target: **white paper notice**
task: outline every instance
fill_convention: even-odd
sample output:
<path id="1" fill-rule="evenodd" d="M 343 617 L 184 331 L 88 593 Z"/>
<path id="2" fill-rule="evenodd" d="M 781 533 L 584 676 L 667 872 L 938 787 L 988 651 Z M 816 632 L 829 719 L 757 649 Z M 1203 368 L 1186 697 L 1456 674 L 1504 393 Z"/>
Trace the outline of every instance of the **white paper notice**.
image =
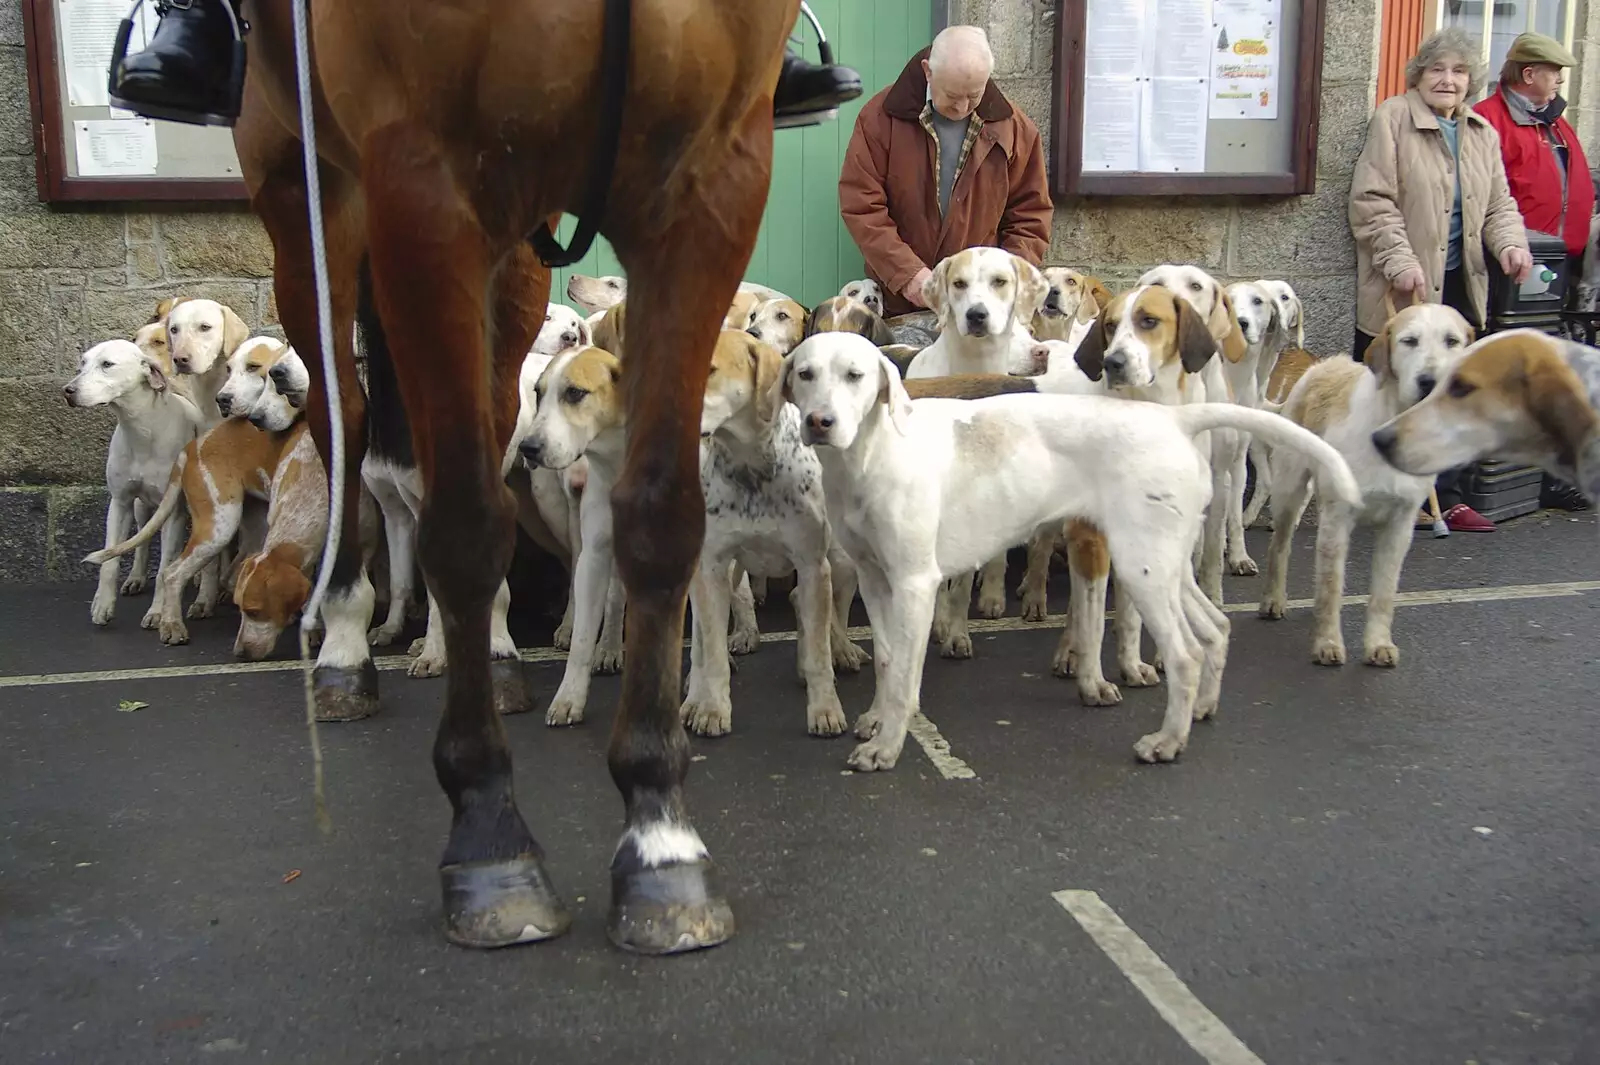
<path id="1" fill-rule="evenodd" d="M 1162 173 L 1204 171 L 1206 150 L 1208 86 L 1204 79 L 1159 79 L 1146 80 L 1140 128 L 1140 166 L 1143 171 Z"/>
<path id="2" fill-rule="evenodd" d="M 154 122 L 144 119 L 131 120 L 78 120 L 73 123 L 74 127 L 78 174 L 84 176 L 148 176 L 157 174 L 157 149 Z"/>
<path id="3" fill-rule="evenodd" d="M 132 9 L 132 0 L 56 0 L 61 41 L 63 70 L 67 84 L 68 104 L 72 106 L 104 106 L 108 104 L 107 86 L 112 49 L 119 26 Z M 141 6 L 129 44 L 130 54 L 142 49 L 147 43 L 145 14 L 150 4 Z"/>
<path id="4" fill-rule="evenodd" d="M 1088 0 L 1086 28 L 1086 79 L 1105 77 L 1131 78 L 1143 74 L 1145 46 L 1145 0 Z"/>
<path id="5" fill-rule="evenodd" d="M 1271 120 L 1277 118 L 1282 46 L 1280 0 L 1215 0 L 1212 12 L 1211 97 L 1208 113 L 1211 119 L 1246 119 Z"/>
<path id="6" fill-rule="evenodd" d="M 1139 124 L 1142 93 L 1140 81 L 1132 78 L 1086 78 L 1084 83 L 1082 149 L 1082 172 L 1089 173 L 1100 171 L 1128 172 L 1139 170 Z"/>
<path id="7" fill-rule="evenodd" d="M 1209 77 L 1211 68 L 1211 44 L 1215 36 L 1212 30 L 1212 0 L 1148 0 L 1150 40 L 1146 73 L 1153 77 L 1187 78 L 1196 79 Z"/>

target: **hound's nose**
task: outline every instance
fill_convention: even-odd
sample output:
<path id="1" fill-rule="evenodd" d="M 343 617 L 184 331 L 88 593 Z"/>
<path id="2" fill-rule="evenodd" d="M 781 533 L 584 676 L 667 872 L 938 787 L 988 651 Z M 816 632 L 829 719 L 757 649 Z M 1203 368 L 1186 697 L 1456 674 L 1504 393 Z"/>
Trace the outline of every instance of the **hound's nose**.
<path id="1" fill-rule="evenodd" d="M 1373 445 L 1386 459 L 1390 457 L 1392 451 L 1397 441 L 1397 433 L 1393 426 L 1386 426 L 1373 432 L 1371 438 Z"/>
<path id="2" fill-rule="evenodd" d="M 1424 398 L 1431 394 L 1437 385 L 1437 379 L 1434 375 L 1425 373 L 1419 375 L 1416 380 L 1417 387 L 1419 392 L 1419 398 Z"/>
<path id="3" fill-rule="evenodd" d="M 526 438 L 519 444 L 519 452 L 526 463 L 531 466 L 541 466 L 542 446 L 538 441 L 532 438 Z"/>
<path id="4" fill-rule="evenodd" d="M 565 331 L 560 337 L 563 347 L 572 347 L 578 344 L 579 338 L 575 331 Z"/>
<path id="5" fill-rule="evenodd" d="M 181 372 L 189 372 L 191 361 L 187 356 L 175 356 L 173 360 L 175 368 Z"/>
<path id="6" fill-rule="evenodd" d="M 745 332 L 749 335 L 758 340 L 762 339 L 761 331 L 758 327 L 752 326 L 746 329 Z"/>
<path id="7" fill-rule="evenodd" d="M 966 318 L 970 325 L 975 326 L 983 326 L 987 324 L 989 317 L 989 313 L 986 307 L 981 305 L 970 308 L 966 313 Z"/>
<path id="8" fill-rule="evenodd" d="M 1060 290 L 1053 288 L 1049 290 L 1043 305 L 1051 309 L 1058 309 L 1060 304 Z"/>
<path id="9" fill-rule="evenodd" d="M 806 416 L 806 426 L 814 432 L 823 432 L 829 430 L 835 423 L 834 417 L 830 414 L 811 413 Z"/>
<path id="10" fill-rule="evenodd" d="M 1106 371 L 1119 374 L 1125 370 L 1127 365 L 1127 357 L 1125 353 L 1120 351 L 1115 351 L 1105 356 L 1104 367 Z"/>
<path id="11" fill-rule="evenodd" d="M 1248 333 L 1249 325 L 1245 318 L 1241 317 L 1237 319 L 1241 331 Z"/>
<path id="12" fill-rule="evenodd" d="M 231 397 L 225 394 L 219 394 L 215 400 L 220 413 L 225 417 L 229 417 L 231 410 Z"/>
<path id="13" fill-rule="evenodd" d="M 276 384 L 281 384 L 288 378 L 288 372 L 287 368 L 280 365 L 275 365 L 269 369 L 268 374 L 269 378 Z"/>

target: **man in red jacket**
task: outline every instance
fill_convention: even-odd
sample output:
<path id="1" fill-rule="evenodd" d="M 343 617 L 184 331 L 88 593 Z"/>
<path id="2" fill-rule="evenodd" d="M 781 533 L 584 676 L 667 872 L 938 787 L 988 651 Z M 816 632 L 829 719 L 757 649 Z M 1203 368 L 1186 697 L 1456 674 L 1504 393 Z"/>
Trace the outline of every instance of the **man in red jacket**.
<path id="1" fill-rule="evenodd" d="M 1580 276 L 1595 203 L 1594 184 L 1578 136 L 1563 115 L 1567 103 L 1559 94 L 1565 68 L 1576 66 L 1576 58 L 1556 40 L 1544 35 L 1527 31 L 1511 42 L 1496 90 L 1474 107 L 1498 131 L 1509 188 L 1527 228 L 1563 238 L 1568 255 L 1568 277 L 1574 280 Z M 1546 478 L 1544 505 L 1580 509 L 1587 507 L 1580 492 Z"/>

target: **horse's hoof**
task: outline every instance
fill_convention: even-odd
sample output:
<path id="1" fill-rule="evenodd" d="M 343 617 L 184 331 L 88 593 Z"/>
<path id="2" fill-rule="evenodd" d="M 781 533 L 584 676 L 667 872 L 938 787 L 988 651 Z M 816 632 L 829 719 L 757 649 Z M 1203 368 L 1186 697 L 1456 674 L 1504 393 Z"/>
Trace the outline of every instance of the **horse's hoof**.
<path id="1" fill-rule="evenodd" d="M 494 708 L 498 714 L 514 714 L 526 712 L 533 708 L 525 683 L 521 659 L 516 657 L 492 660 L 490 667 L 492 695 Z"/>
<path id="2" fill-rule="evenodd" d="M 378 672 L 373 661 L 369 659 L 359 667 L 316 666 L 313 671 L 313 688 L 316 720 L 324 722 L 355 721 L 375 714 L 379 711 Z"/>
<path id="3" fill-rule="evenodd" d="M 558 937 L 570 928 L 571 916 L 537 857 L 527 856 L 514 859 L 440 866 L 445 916 L 445 935 L 453 944 L 478 949 L 490 949 Z"/>
<path id="4" fill-rule="evenodd" d="M 652 868 L 636 868 L 626 872 L 613 869 L 613 902 L 608 920 L 607 935 L 615 945 L 630 952 L 655 955 L 671 954 L 713 947 L 726 941 L 735 933 L 735 923 L 731 907 L 709 883 L 710 863 L 704 860 Z"/>

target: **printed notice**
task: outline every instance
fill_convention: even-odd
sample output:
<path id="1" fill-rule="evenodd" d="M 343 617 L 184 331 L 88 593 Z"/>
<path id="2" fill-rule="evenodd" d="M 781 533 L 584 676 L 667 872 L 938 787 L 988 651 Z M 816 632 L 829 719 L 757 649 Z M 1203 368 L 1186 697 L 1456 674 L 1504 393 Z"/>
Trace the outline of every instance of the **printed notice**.
<path id="1" fill-rule="evenodd" d="M 1139 146 L 1140 113 L 1142 98 L 1142 81 L 1132 78 L 1085 78 L 1083 103 L 1082 172 L 1128 172 L 1140 169 Z"/>
<path id="2" fill-rule="evenodd" d="M 132 7 L 130 0 L 57 0 L 58 24 L 60 28 L 62 69 L 67 85 L 68 106 L 106 106 L 109 102 L 107 88 L 111 57 L 118 28 Z M 142 50 L 147 43 L 145 15 L 149 5 L 141 5 L 129 43 L 129 54 Z"/>
<path id="3" fill-rule="evenodd" d="M 1208 86 L 1204 79 L 1177 79 L 1156 78 L 1145 81 L 1139 140 L 1139 160 L 1141 169 L 1148 172 L 1204 172 L 1206 151 Z"/>
<path id="4" fill-rule="evenodd" d="M 1212 9 L 1211 92 L 1208 114 L 1211 119 L 1273 120 L 1278 116 L 1279 78 L 1283 44 L 1279 0 L 1214 0 Z"/>
<path id="5" fill-rule="evenodd" d="M 157 148 L 154 123 L 147 119 L 114 120 L 80 120 L 73 122 L 74 127 L 78 174 L 82 176 L 149 176 L 157 174 Z"/>
<path id="6" fill-rule="evenodd" d="M 1088 0 L 1085 40 L 1086 79 L 1103 78 L 1134 78 L 1145 72 L 1145 3 L 1141 0 Z"/>
<path id="7" fill-rule="evenodd" d="M 1150 41 L 1145 73 L 1150 77 L 1204 79 L 1210 75 L 1212 62 L 1210 45 L 1215 35 L 1211 32 L 1213 0 L 1147 0 Z"/>

